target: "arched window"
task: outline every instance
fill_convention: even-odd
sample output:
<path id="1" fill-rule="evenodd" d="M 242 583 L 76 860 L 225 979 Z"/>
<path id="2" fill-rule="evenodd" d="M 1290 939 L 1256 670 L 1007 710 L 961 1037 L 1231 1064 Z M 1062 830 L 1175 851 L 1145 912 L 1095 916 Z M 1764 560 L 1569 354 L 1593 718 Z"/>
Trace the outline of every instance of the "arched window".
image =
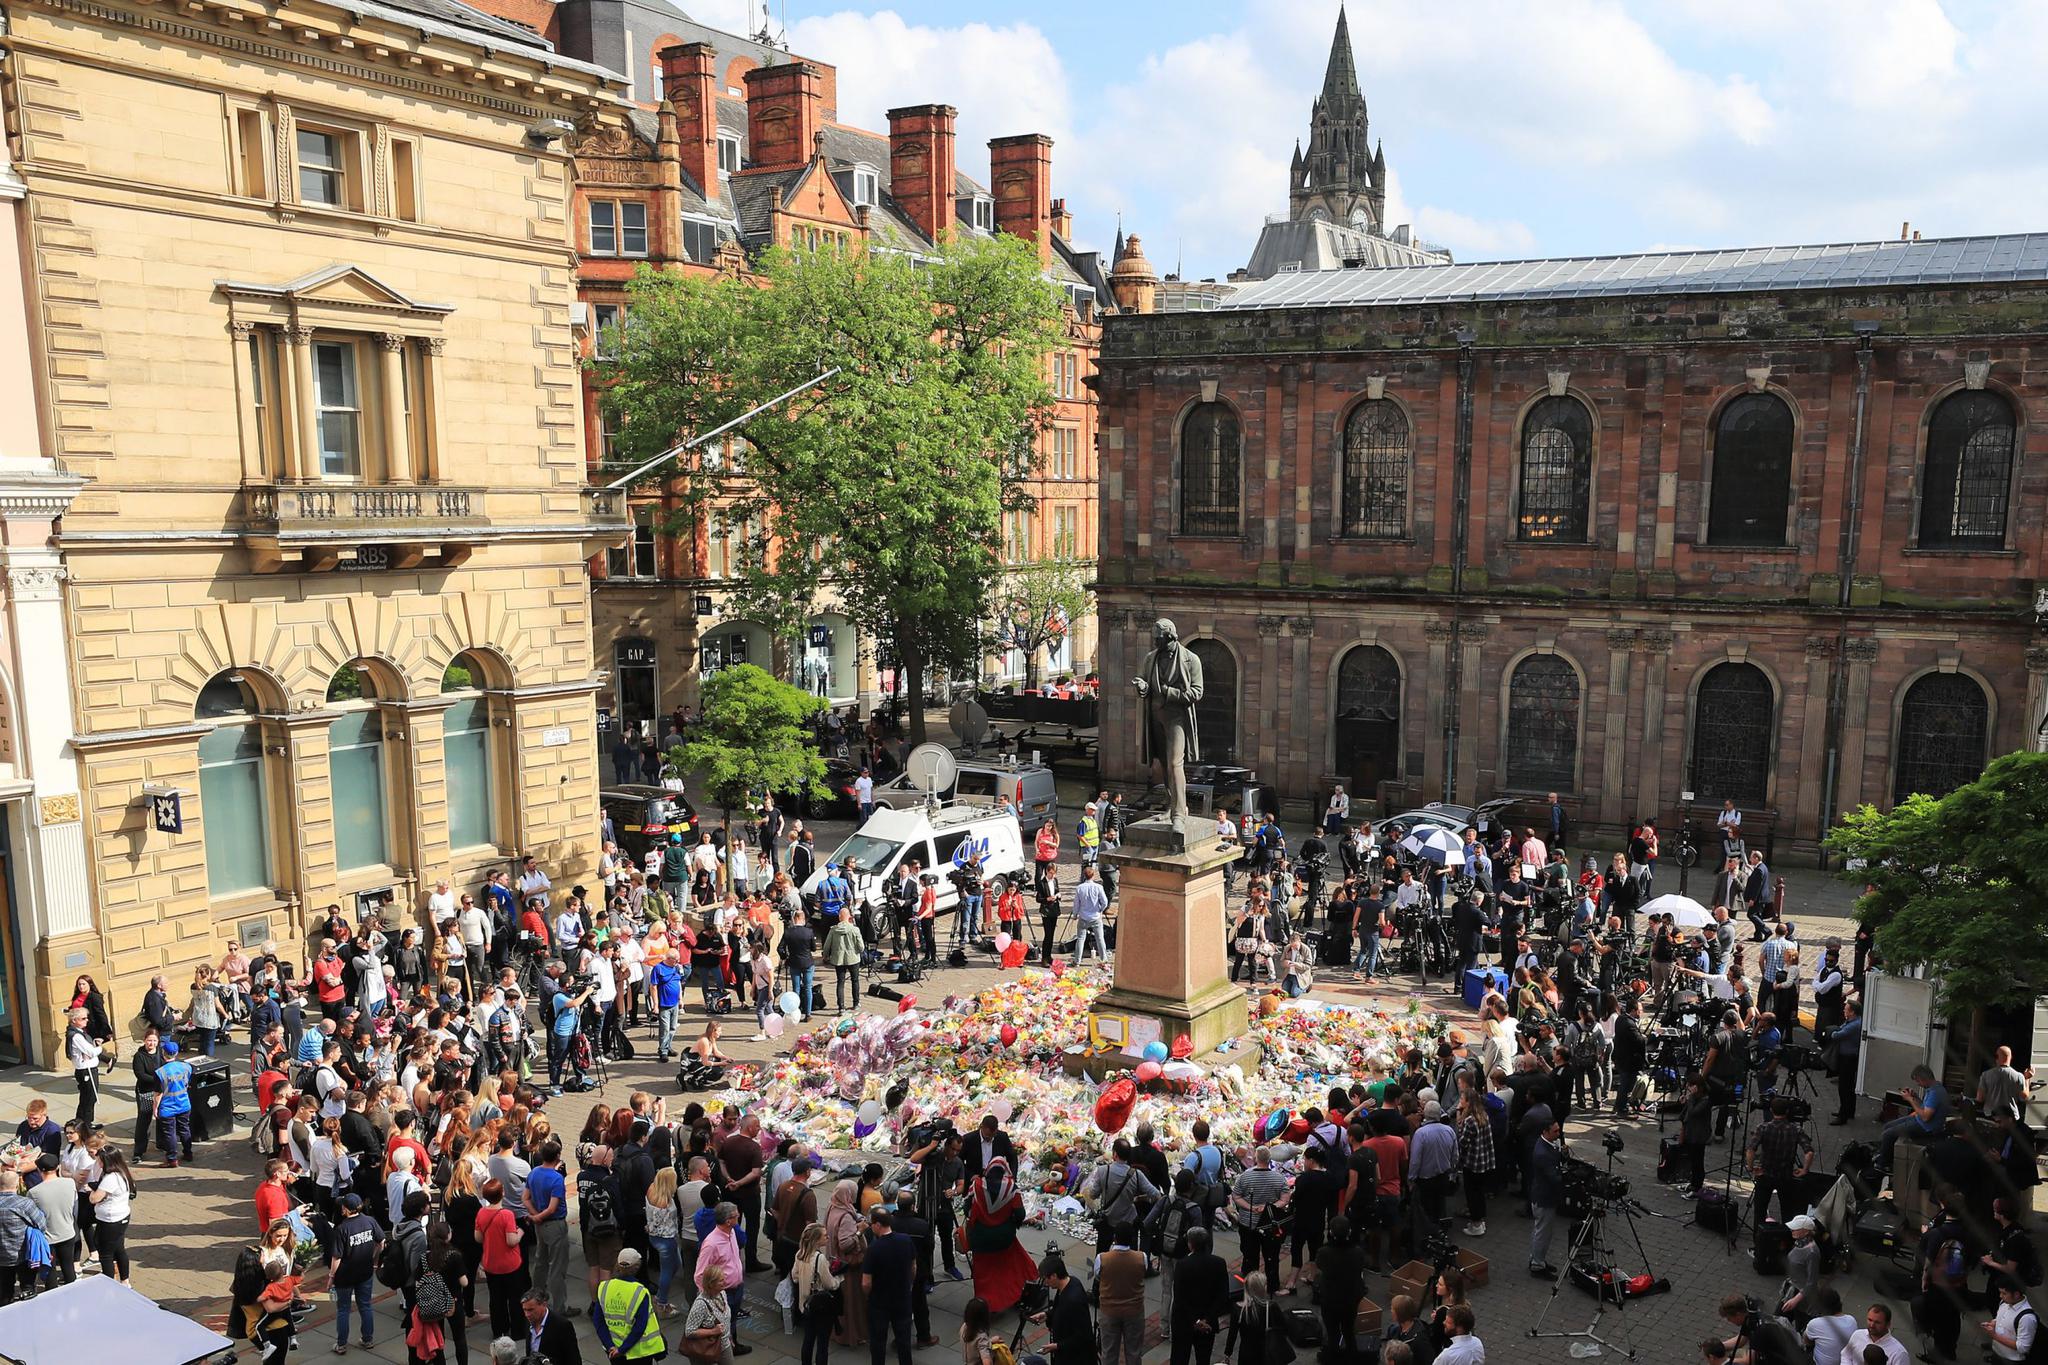
<path id="1" fill-rule="evenodd" d="M 1382 399 L 1362 403 L 1352 411 L 1344 426 L 1341 504 L 1341 536 L 1372 539 L 1399 539 L 1406 535 L 1410 433 L 1408 420 L 1399 406 L 1390 400 Z"/>
<path id="2" fill-rule="evenodd" d="M 1773 690 L 1767 676 L 1754 664 L 1727 662 L 1711 668 L 1700 681 L 1696 692 L 1692 754 L 1692 785 L 1699 800 L 1713 806 L 1726 799 L 1746 807 L 1760 806 L 1766 801 L 1771 754 L 1775 740 Z"/>
<path id="3" fill-rule="evenodd" d="M 237 673 L 218 674 L 200 692 L 195 709 L 195 719 L 215 722 L 215 728 L 198 740 L 200 809 L 210 893 L 215 899 L 274 886 L 262 725 L 255 695 Z"/>
<path id="4" fill-rule="evenodd" d="M 1347 652 L 1339 665 L 1335 722 L 1335 766 L 1351 793 L 1363 799 L 1375 797 L 1380 783 L 1400 777 L 1401 733 L 1401 678 L 1398 665 L 1390 652 L 1376 645 L 1359 645 Z"/>
<path id="5" fill-rule="evenodd" d="M 1560 656 L 1539 654 L 1526 657 L 1513 671 L 1509 688 L 1505 765 L 1507 787 L 1519 790 L 1571 790 L 1575 787 L 1580 706 L 1580 687 L 1576 670 Z"/>
<path id="6" fill-rule="evenodd" d="M 1988 746 L 1989 702 L 1981 686 L 1970 676 L 1959 673 L 1927 673 L 1912 684 L 1901 699 L 1894 769 L 1894 801 L 1901 801 L 1913 793 L 1940 797 L 1978 777 L 1985 766 Z"/>
<path id="7" fill-rule="evenodd" d="M 622 730 L 637 728 L 642 734 L 651 734 L 658 704 L 657 648 L 653 640 L 640 637 L 628 637 L 616 641 L 614 683 L 617 711 L 615 722 Z"/>
<path id="8" fill-rule="evenodd" d="M 376 704 L 378 692 L 372 672 L 355 662 L 341 667 L 330 681 L 326 700 L 341 714 L 329 725 L 330 781 L 337 871 L 391 864 L 382 717 Z"/>
<path id="9" fill-rule="evenodd" d="M 1203 695 L 1196 707 L 1196 723 L 1202 763 L 1234 763 L 1236 759 L 1237 721 L 1237 669 L 1235 659 L 1226 646 L 1215 640 L 1204 639 L 1189 642 L 1188 648 L 1201 662 L 1203 674 Z"/>
<path id="10" fill-rule="evenodd" d="M 1789 406 L 1775 394 L 1750 392 L 1725 404 L 1716 427 L 1708 527 L 1709 544 L 1735 546 L 1780 546 L 1786 544 L 1790 502 L 1794 420 Z"/>
<path id="11" fill-rule="evenodd" d="M 1591 472 L 1591 417 L 1583 403 L 1569 395 L 1545 397 L 1530 409 L 1524 421 L 1519 489 L 1517 539 L 1582 543 L 1588 539 Z"/>
<path id="12" fill-rule="evenodd" d="M 1924 548 L 2002 547 L 2006 532 L 2016 426 L 2012 409 L 2001 395 L 1985 390 L 1963 390 L 1950 395 L 1936 407 L 1929 423 L 1918 542 Z"/>
<path id="13" fill-rule="evenodd" d="M 1180 513 L 1179 534 L 1235 536 L 1239 533 L 1240 497 L 1241 428 L 1235 410 L 1220 402 L 1201 403 L 1190 411 L 1181 429 L 1179 460 Z"/>
<path id="14" fill-rule="evenodd" d="M 450 848 L 457 849 L 498 844 L 490 702 L 481 690 L 487 678 L 483 661 L 465 653 L 451 663 L 443 675 L 442 695 L 455 698 L 443 714 L 444 763 Z"/>

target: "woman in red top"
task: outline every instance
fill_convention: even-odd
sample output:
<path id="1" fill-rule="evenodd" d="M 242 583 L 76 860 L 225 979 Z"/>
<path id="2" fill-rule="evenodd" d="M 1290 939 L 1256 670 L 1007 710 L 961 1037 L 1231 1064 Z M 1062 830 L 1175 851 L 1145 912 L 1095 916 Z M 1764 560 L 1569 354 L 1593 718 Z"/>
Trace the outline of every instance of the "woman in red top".
<path id="1" fill-rule="evenodd" d="M 476 1217 L 475 1235 L 480 1251 L 480 1268 L 488 1283 L 489 1313 L 492 1338 L 523 1335 L 525 1328 L 519 1305 L 531 1282 L 522 1254 L 521 1234 L 514 1211 L 504 1205 L 504 1185 L 495 1178 L 486 1181 L 479 1192 L 483 1204 Z"/>
<path id="2" fill-rule="evenodd" d="M 335 942 L 331 939 L 323 940 L 321 953 L 311 966 L 317 997 L 323 1017 L 339 1023 L 343 1012 L 345 997 L 345 966 L 335 952 Z"/>
<path id="3" fill-rule="evenodd" d="M 530 901 L 520 917 L 520 932 L 534 936 L 534 940 L 540 944 L 543 951 L 549 950 L 551 943 L 551 934 L 546 920 L 537 907 L 538 903 Z"/>

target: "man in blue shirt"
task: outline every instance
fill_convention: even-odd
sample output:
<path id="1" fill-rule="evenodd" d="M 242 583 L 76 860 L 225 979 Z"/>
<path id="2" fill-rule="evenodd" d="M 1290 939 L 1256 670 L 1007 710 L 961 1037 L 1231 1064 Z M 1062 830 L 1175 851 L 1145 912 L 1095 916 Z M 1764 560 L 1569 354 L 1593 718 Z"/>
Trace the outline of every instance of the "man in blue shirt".
<path id="1" fill-rule="evenodd" d="M 1910 1134 L 1927 1141 L 1944 1132 L 1951 1105 L 1945 1090 L 1931 1069 L 1924 1065 L 1914 1067 L 1907 1093 L 1915 1102 L 1914 1111 L 1884 1126 L 1877 1169 L 1887 1173 L 1891 1170 L 1894 1148 L 1901 1135 Z"/>
<path id="2" fill-rule="evenodd" d="M 550 1025 L 548 1051 L 550 1094 L 557 1097 L 562 1094 L 562 1076 L 565 1068 L 573 1072 L 572 1086 L 578 1089 L 585 1088 L 582 1073 L 574 1064 L 574 1040 L 580 1028 L 582 1006 L 589 1000 L 595 989 L 594 983 L 585 987 L 581 993 L 572 999 L 562 988 L 558 969 L 551 973 L 549 987 Z"/>
<path id="3" fill-rule="evenodd" d="M 1098 956 L 1108 960 L 1103 922 L 1108 903 L 1106 894 L 1098 878 L 1096 865 L 1090 864 L 1081 867 L 1081 879 L 1074 892 L 1073 906 L 1079 926 L 1075 951 L 1075 962 L 1085 960 L 1089 943 L 1092 937 Z"/>
<path id="4" fill-rule="evenodd" d="M 648 968 L 648 986 L 658 1020 L 658 1061 L 665 1063 L 670 1060 L 682 995 L 684 979 L 675 950 L 671 950 Z"/>
<path id="5" fill-rule="evenodd" d="M 159 1142 L 166 1155 L 165 1167 L 176 1168 L 181 1154 L 189 1156 L 192 1142 L 190 1120 L 192 1067 L 178 1058 L 179 1046 L 175 1041 L 165 1041 L 161 1047 L 167 1059 L 157 1070 L 158 1091 L 154 1100 Z"/>
<path id="6" fill-rule="evenodd" d="M 567 1189 L 559 1138 L 549 1137 L 537 1153 L 539 1160 L 529 1173 L 524 1192 L 525 1211 L 535 1225 L 536 1239 L 532 1270 L 532 1285 L 547 1290 L 551 1303 L 567 1303 L 567 1257 L 569 1241 L 567 1223 Z"/>
<path id="7" fill-rule="evenodd" d="M 1845 1021 L 1828 1036 L 1835 1053 L 1834 1068 L 1838 1091 L 1838 1112 L 1830 1121 L 1831 1126 L 1842 1126 L 1853 1120 L 1857 1096 L 1856 1085 L 1862 1035 L 1860 1004 L 1853 999 L 1844 1002 Z"/>

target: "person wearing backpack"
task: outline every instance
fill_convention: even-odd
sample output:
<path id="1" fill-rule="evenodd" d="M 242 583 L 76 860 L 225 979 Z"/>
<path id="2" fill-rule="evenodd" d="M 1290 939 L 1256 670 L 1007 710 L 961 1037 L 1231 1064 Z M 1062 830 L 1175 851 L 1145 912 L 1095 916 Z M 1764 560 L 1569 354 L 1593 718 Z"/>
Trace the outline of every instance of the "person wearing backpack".
<path id="1" fill-rule="evenodd" d="M 613 1168 L 614 1151 L 610 1148 L 585 1144 L 578 1148 L 579 1168 L 576 1179 L 580 1239 L 592 1303 L 597 1304 L 601 1287 L 613 1274 L 623 1246 L 622 1193 Z"/>
<path id="2" fill-rule="evenodd" d="M 427 1261 L 427 1238 L 425 1219 L 431 1198 L 423 1188 L 416 1188 L 406 1197 L 401 1209 L 401 1218 L 395 1225 L 378 1261 L 376 1279 L 379 1284 L 399 1290 L 403 1307 L 400 1324 L 408 1326 L 417 1301 L 419 1284 Z"/>
<path id="3" fill-rule="evenodd" d="M 1916 1324 L 1921 1330 L 1924 1350 L 1930 1343 L 1936 1356 L 1942 1359 L 1954 1359 L 1962 1324 L 1962 1300 L 1966 1293 L 1967 1260 L 1964 1231 L 1949 1198 L 1936 1194 L 1941 1206 L 1921 1239 L 1920 1296 L 1915 1302 Z"/>
<path id="4" fill-rule="evenodd" d="M 336 1307 L 336 1355 L 347 1351 L 351 1304 L 360 1318 L 362 1347 L 367 1352 L 374 1344 L 373 1298 L 376 1288 L 376 1272 L 385 1238 L 378 1223 L 363 1212 L 362 1197 L 350 1191 L 339 1200 L 343 1218 L 333 1229 L 330 1237 L 329 1280 Z"/>
<path id="5" fill-rule="evenodd" d="M 2012 1276 L 1995 1276 L 1993 1283 L 1998 1305 L 1994 1319 L 1979 1324 L 1990 1340 L 1990 1355 L 1994 1360 L 2014 1362 L 2032 1362 L 2048 1360 L 2048 1335 L 2041 1332 L 2037 1314 L 2026 1297 L 2025 1286 Z"/>
<path id="6" fill-rule="evenodd" d="M 1184 1166 L 1174 1174 L 1170 1194 L 1154 1204 L 1146 1222 L 1146 1231 L 1156 1242 L 1161 1260 L 1160 1273 L 1162 1294 L 1159 1318 L 1162 1323 L 1171 1323 L 1175 1281 L 1180 1264 L 1188 1254 L 1188 1236 L 1192 1231 L 1209 1227 L 1209 1216 L 1199 1200 L 1200 1187 L 1196 1173 Z"/>

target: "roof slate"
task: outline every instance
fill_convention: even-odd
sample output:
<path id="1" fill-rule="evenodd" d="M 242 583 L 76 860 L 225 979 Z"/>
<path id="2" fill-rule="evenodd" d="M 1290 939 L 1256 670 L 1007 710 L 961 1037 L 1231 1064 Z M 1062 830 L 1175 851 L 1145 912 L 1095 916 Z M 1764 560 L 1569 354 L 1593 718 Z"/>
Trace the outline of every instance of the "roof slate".
<path id="1" fill-rule="evenodd" d="M 1629 295 L 1671 295 L 2005 282 L 2048 282 L 2048 232 L 1893 242 L 1889 241 L 1399 267 L 1346 269 L 1282 274 L 1244 287 L 1220 305 L 1227 310 L 1290 307 L 1382 306 L 1474 300 L 1534 300 Z"/>

